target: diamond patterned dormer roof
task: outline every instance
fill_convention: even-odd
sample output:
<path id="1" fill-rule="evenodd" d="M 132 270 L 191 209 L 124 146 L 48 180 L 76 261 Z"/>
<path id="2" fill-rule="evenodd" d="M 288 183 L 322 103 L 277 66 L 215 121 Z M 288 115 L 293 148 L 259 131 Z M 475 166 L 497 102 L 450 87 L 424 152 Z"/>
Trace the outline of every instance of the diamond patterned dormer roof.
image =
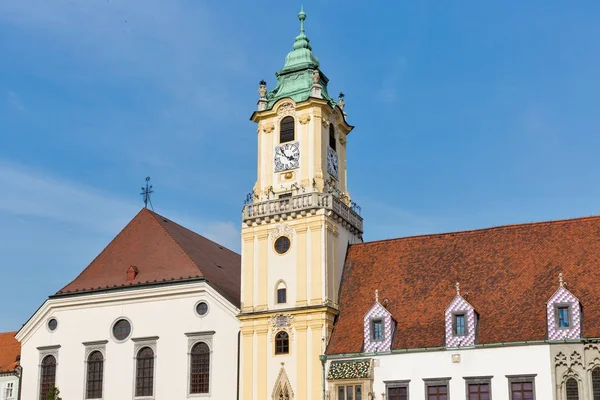
<path id="1" fill-rule="evenodd" d="M 475 344 L 475 340 L 477 325 L 477 316 L 473 306 L 469 303 L 458 293 L 445 311 L 445 341 L 446 347 L 457 347 L 472 346 Z M 455 318 L 460 315 L 464 315 L 464 334 L 458 334 L 455 326 L 456 322 Z"/>
<path id="2" fill-rule="evenodd" d="M 328 93 L 327 89 L 328 79 L 323 72 L 319 70 L 319 61 L 312 51 L 309 40 L 304 31 L 304 22 L 306 15 L 302 9 L 298 16 L 300 23 L 300 33 L 295 39 L 292 51 L 287 55 L 284 67 L 275 74 L 277 78 L 277 86 L 266 94 L 268 103 L 266 109 L 271 109 L 277 101 L 283 98 L 290 98 L 297 103 L 307 100 L 311 96 L 313 85 L 313 73 L 316 69 L 320 73 L 319 84 L 322 86 L 321 93 L 322 98 L 328 101 L 332 108 L 337 104 Z"/>
<path id="3" fill-rule="evenodd" d="M 547 302 L 547 313 L 548 339 L 551 340 L 577 339 L 581 337 L 581 307 L 579 299 L 572 294 L 566 287 L 562 279 L 562 274 L 560 274 L 560 284 L 558 289 Z M 568 327 L 561 327 L 559 321 L 559 307 L 567 307 L 568 313 Z"/>
<path id="4" fill-rule="evenodd" d="M 391 314 L 383 305 L 379 303 L 377 294 L 377 298 L 373 306 L 365 315 L 363 319 L 364 333 L 364 338 L 363 351 L 367 353 L 376 352 L 385 352 L 390 350 L 394 331 L 394 322 Z M 380 321 L 382 330 L 381 333 L 381 338 L 376 339 L 373 331 L 375 321 Z"/>

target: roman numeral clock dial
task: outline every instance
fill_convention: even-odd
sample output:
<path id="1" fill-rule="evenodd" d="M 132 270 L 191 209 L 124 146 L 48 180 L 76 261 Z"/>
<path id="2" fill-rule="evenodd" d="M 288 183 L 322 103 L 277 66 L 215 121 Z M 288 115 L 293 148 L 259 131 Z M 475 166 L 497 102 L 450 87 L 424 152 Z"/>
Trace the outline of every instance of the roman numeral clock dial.
<path id="1" fill-rule="evenodd" d="M 275 172 L 278 172 L 298 168 L 299 166 L 299 160 L 300 154 L 299 145 L 298 141 L 293 143 L 286 143 L 275 147 L 274 164 L 275 162 Z"/>

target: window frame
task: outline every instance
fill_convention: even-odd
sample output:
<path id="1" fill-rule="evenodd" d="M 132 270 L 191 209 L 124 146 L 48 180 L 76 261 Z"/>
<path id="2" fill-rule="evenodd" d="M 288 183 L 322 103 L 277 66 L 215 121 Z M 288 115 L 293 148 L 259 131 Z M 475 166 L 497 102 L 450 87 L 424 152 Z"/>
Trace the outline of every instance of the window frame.
<path id="1" fill-rule="evenodd" d="M 572 303 L 555 303 L 554 306 L 555 328 L 558 330 L 569 330 L 573 328 L 573 320 L 571 306 L 572 308 Z M 560 309 L 566 309 L 567 311 L 568 327 L 560 327 Z"/>
<path id="2" fill-rule="evenodd" d="M 535 378 L 538 374 L 527 374 L 523 375 L 506 375 L 508 383 L 509 396 L 509 400 L 512 400 L 513 391 L 512 390 L 512 383 L 527 383 L 531 382 L 532 384 L 533 400 L 537 400 L 536 393 Z"/>
<path id="3" fill-rule="evenodd" d="M 451 379 L 451 377 L 443 377 L 441 378 L 423 378 L 424 384 L 424 390 L 425 400 L 429 400 L 428 393 L 428 388 L 431 387 L 445 386 L 447 392 L 446 396 L 448 400 L 449 399 L 450 393 L 450 387 L 449 383 Z"/>
<path id="4" fill-rule="evenodd" d="M 275 333 L 274 342 L 274 354 L 278 356 L 281 355 L 289 355 L 290 353 L 290 333 L 285 330 L 279 330 Z M 278 342 L 279 340 L 283 341 L 286 340 L 287 342 L 287 351 L 285 352 L 281 351 L 280 353 L 278 350 L 279 343 Z M 279 339 L 278 336 L 281 334 L 285 334 L 287 336 L 283 339 Z M 282 345 L 282 348 L 286 346 Z"/>
<path id="5" fill-rule="evenodd" d="M 42 375 L 43 363 L 44 359 L 49 356 L 53 356 L 55 361 L 54 368 L 54 386 L 56 383 L 56 374 L 58 369 L 59 361 L 59 350 L 62 345 L 53 345 L 49 346 L 45 346 L 37 347 L 39 354 L 38 370 L 37 393 L 38 399 L 46 400 L 42 396 Z"/>
<path id="6" fill-rule="evenodd" d="M 489 388 L 489 399 L 492 400 L 492 380 L 493 376 L 476 376 L 472 377 L 462 377 L 465 381 L 465 395 L 467 400 L 468 400 L 470 396 L 469 387 L 471 385 L 478 385 L 487 384 Z"/>
<path id="7" fill-rule="evenodd" d="M 189 380 L 188 395 L 207 395 L 210 393 L 211 385 L 211 356 L 212 350 L 210 346 L 206 342 L 202 340 L 197 340 L 193 345 L 190 350 L 190 355 L 189 359 L 190 363 L 189 368 Z M 195 355 L 200 357 L 204 356 L 208 356 L 208 364 L 205 372 L 207 375 L 206 383 L 207 387 L 207 391 L 192 392 L 194 382 L 192 378 L 194 373 L 193 363 Z M 194 348 L 204 345 L 207 351 L 196 354 L 194 352 Z M 202 365 L 205 360 L 199 359 L 198 363 L 199 365 L 199 369 L 201 369 Z M 196 373 L 200 376 L 204 373 L 201 371 Z M 198 386 L 200 386 L 203 384 L 199 381 Z"/>
<path id="8" fill-rule="evenodd" d="M 385 341 L 386 337 L 385 336 L 385 318 L 383 317 L 375 317 L 377 318 L 372 318 L 370 321 L 371 335 L 371 341 L 374 342 L 381 342 Z M 381 326 L 381 338 L 379 339 L 375 338 L 375 324 L 380 322 Z"/>
<path id="9" fill-rule="evenodd" d="M 109 328 L 110 330 L 110 337 L 117 343 L 123 343 L 130 339 L 132 336 L 134 332 L 134 327 L 132 321 L 128 318 L 123 316 L 119 316 L 121 317 L 116 318 L 111 324 Z M 129 329 L 130 327 L 129 334 L 123 339 L 118 339 L 114 334 L 114 328 L 119 321 L 124 320 L 129 323 Z"/>
<path id="10" fill-rule="evenodd" d="M 4 392 L 5 399 L 12 399 L 14 398 L 13 393 L 14 395 L 14 382 L 7 382 L 7 384 L 5 388 L 5 394 Z M 9 392 L 10 390 L 10 394 L 9 396 Z"/>
<path id="11" fill-rule="evenodd" d="M 133 383 L 132 388 L 133 394 L 133 398 L 137 400 L 146 399 L 154 399 L 156 394 L 156 369 L 158 353 L 157 350 L 157 342 L 159 338 L 157 335 L 152 337 L 146 337 L 134 338 L 130 339 L 134 342 L 133 356 L 134 360 L 133 365 Z M 138 359 L 139 352 L 146 347 L 151 349 L 153 351 L 152 380 L 152 396 L 145 395 L 137 396 L 137 381 Z"/>
<path id="12" fill-rule="evenodd" d="M 562 393 L 563 397 L 565 400 L 569 400 L 567 396 L 567 383 L 571 380 L 575 381 L 575 382 L 577 386 L 577 400 L 581 400 L 581 396 L 582 392 L 581 388 L 580 381 L 577 377 L 573 376 L 569 376 L 563 381 L 562 388 Z"/>
<path id="13" fill-rule="evenodd" d="M 276 296 L 277 298 L 276 300 L 277 304 L 286 304 L 287 302 L 287 289 L 284 285 L 284 287 L 281 287 L 277 288 L 277 292 Z"/>
<path id="14" fill-rule="evenodd" d="M 452 313 L 452 332 L 454 337 L 464 337 L 469 335 L 468 320 L 468 312 L 466 311 L 457 311 Z M 460 334 L 459 334 L 457 330 L 458 326 L 457 321 L 458 323 L 458 319 L 459 315 L 463 317 L 463 325 L 464 333 Z"/>
<path id="15" fill-rule="evenodd" d="M 329 126 L 329 146 L 332 150 L 337 151 L 337 140 L 335 136 L 335 128 L 333 123 L 330 123 Z"/>
<path id="16" fill-rule="evenodd" d="M 593 400 L 597 400 L 600 399 L 600 381 L 597 387 L 594 386 L 594 372 L 597 371 L 600 376 L 600 365 L 594 365 L 589 372 L 589 378 L 591 390 L 591 396 Z M 595 396 L 595 395 L 597 391 L 598 396 Z"/>
<path id="17" fill-rule="evenodd" d="M 186 390 L 187 398 L 210 397 L 212 393 L 213 385 L 213 367 L 215 356 L 214 354 L 213 339 L 215 331 L 201 331 L 199 332 L 193 332 L 185 333 L 188 339 L 187 360 L 187 365 L 186 369 L 187 377 L 187 383 Z M 191 368 L 192 354 L 191 352 L 194 346 L 201 342 L 207 345 L 209 349 L 209 380 L 208 385 L 209 389 L 208 393 L 190 393 L 191 385 Z"/>
<path id="18" fill-rule="evenodd" d="M 352 387 L 353 389 L 353 395 L 352 400 L 356 400 L 356 387 L 360 387 L 361 396 L 361 400 L 368 400 L 368 396 L 367 398 L 365 398 L 363 388 L 364 385 L 362 383 L 350 382 L 342 382 L 340 383 L 335 385 L 334 388 L 335 392 L 334 395 L 336 399 L 337 400 L 347 400 L 348 398 L 346 390 L 347 387 Z M 342 399 L 339 398 L 339 388 L 340 388 L 343 387 L 344 389 L 344 398 Z"/>
<path id="19" fill-rule="evenodd" d="M 406 388 L 407 394 L 406 400 L 410 400 L 410 391 L 409 386 L 410 380 L 395 380 L 393 381 L 384 381 L 385 387 L 385 395 L 386 399 L 389 399 L 389 389 L 402 388 Z"/>
<path id="20" fill-rule="evenodd" d="M 84 356 L 84 362 L 85 364 L 83 378 L 83 393 L 82 398 L 88 400 L 87 394 L 88 360 L 90 356 L 93 352 L 98 351 L 102 354 L 103 358 L 103 363 L 102 386 L 101 390 L 102 392 L 102 397 L 98 398 L 93 398 L 93 400 L 102 399 L 104 398 L 105 389 L 104 368 L 106 360 L 106 345 L 108 342 L 108 340 L 99 340 L 101 341 L 81 342 L 85 349 Z"/>
<path id="21" fill-rule="evenodd" d="M 283 117 L 279 122 L 279 143 L 281 144 L 294 142 L 296 138 L 295 133 L 296 123 L 296 119 L 292 116 L 287 116 Z M 283 130 L 283 124 L 287 119 L 287 121 L 292 120 L 291 129 L 292 133 L 292 137 L 291 140 L 282 140 L 284 131 Z M 285 132 L 285 133 L 289 134 L 289 130 Z"/>

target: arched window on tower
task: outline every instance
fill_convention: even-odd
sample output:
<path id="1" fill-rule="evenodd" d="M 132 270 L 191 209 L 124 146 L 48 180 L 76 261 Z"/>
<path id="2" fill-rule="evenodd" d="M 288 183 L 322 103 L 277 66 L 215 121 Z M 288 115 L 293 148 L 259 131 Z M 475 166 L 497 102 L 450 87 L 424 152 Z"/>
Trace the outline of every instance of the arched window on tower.
<path id="1" fill-rule="evenodd" d="M 600 367 L 597 367 L 593 369 L 592 374 L 592 380 L 593 396 L 593 400 L 600 400 Z"/>
<path id="2" fill-rule="evenodd" d="M 566 400 L 579 400 L 579 391 L 578 384 L 577 380 L 573 378 L 569 378 L 566 382 L 565 387 Z"/>
<path id="3" fill-rule="evenodd" d="M 100 351 L 94 351 L 88 356 L 87 363 L 86 390 L 86 399 L 102 399 L 103 379 L 103 365 L 104 357 Z"/>
<path id="4" fill-rule="evenodd" d="M 335 125 L 331 124 L 329 126 L 329 146 L 334 150 L 336 150 L 336 142 L 334 126 Z"/>
<path id="5" fill-rule="evenodd" d="M 203 342 L 198 342 L 192 347 L 190 365 L 190 394 L 205 393 L 209 393 L 210 363 L 210 350 L 208 345 Z"/>
<path id="6" fill-rule="evenodd" d="M 56 358 L 52 355 L 47 355 L 42 361 L 41 365 L 40 378 L 40 398 L 45 400 L 49 391 L 51 387 L 55 385 L 56 367 Z"/>
<path id="7" fill-rule="evenodd" d="M 280 125 L 280 143 L 291 142 L 295 140 L 295 122 L 293 117 L 287 116 L 281 120 Z"/>
<path id="8" fill-rule="evenodd" d="M 136 375 L 135 396 L 138 397 L 153 396 L 153 392 L 154 384 L 153 380 L 154 376 L 154 351 L 149 347 L 144 347 L 137 352 L 136 369 Z"/>
<path id="9" fill-rule="evenodd" d="M 275 354 L 289 354 L 289 337 L 288 333 L 284 331 L 279 331 L 281 332 L 278 332 L 275 338 Z"/>
<path id="10" fill-rule="evenodd" d="M 277 284 L 276 291 L 276 303 L 279 304 L 283 304 L 287 302 L 287 291 L 285 283 L 281 281 Z"/>

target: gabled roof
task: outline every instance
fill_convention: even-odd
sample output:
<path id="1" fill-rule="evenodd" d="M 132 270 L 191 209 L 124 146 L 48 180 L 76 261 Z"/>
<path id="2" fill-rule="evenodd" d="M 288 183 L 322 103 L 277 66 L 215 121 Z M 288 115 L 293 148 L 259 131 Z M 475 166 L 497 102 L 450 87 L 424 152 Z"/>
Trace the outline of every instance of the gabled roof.
<path id="1" fill-rule="evenodd" d="M 19 342 L 15 339 L 16 332 L 5 332 L 0 334 L 0 373 L 3 372 L 14 371 L 19 364 L 17 359 L 21 352 L 21 346 Z"/>
<path id="2" fill-rule="evenodd" d="M 241 260 L 240 255 L 150 210 L 142 209 L 133 219 L 88 266 L 74 280 L 59 291 L 57 295 L 71 294 L 77 292 L 97 291 L 120 287 L 125 287 L 195 279 L 204 279 L 216 290 L 237 307 L 240 303 Z M 134 280 L 127 280 L 127 271 L 132 266 L 136 267 L 138 272 Z"/>
<path id="3" fill-rule="evenodd" d="M 455 282 L 460 282 L 462 294 L 479 313 L 477 344 L 545 340 L 547 335 L 546 303 L 558 287 L 558 276 L 562 271 L 569 290 L 579 298 L 584 309 L 583 337 L 600 338 L 600 305 L 596 304 L 600 294 L 600 216 L 576 219 L 507 226 L 471 231 L 410 237 L 350 245 L 348 251 L 340 291 L 340 311 L 327 350 L 327 354 L 335 354 L 360 352 L 363 341 L 363 315 L 372 305 L 372 294 L 377 288 L 381 299 L 388 299 L 387 308 L 397 322 L 392 349 L 405 349 L 444 346 L 444 311 L 455 296 Z"/>

